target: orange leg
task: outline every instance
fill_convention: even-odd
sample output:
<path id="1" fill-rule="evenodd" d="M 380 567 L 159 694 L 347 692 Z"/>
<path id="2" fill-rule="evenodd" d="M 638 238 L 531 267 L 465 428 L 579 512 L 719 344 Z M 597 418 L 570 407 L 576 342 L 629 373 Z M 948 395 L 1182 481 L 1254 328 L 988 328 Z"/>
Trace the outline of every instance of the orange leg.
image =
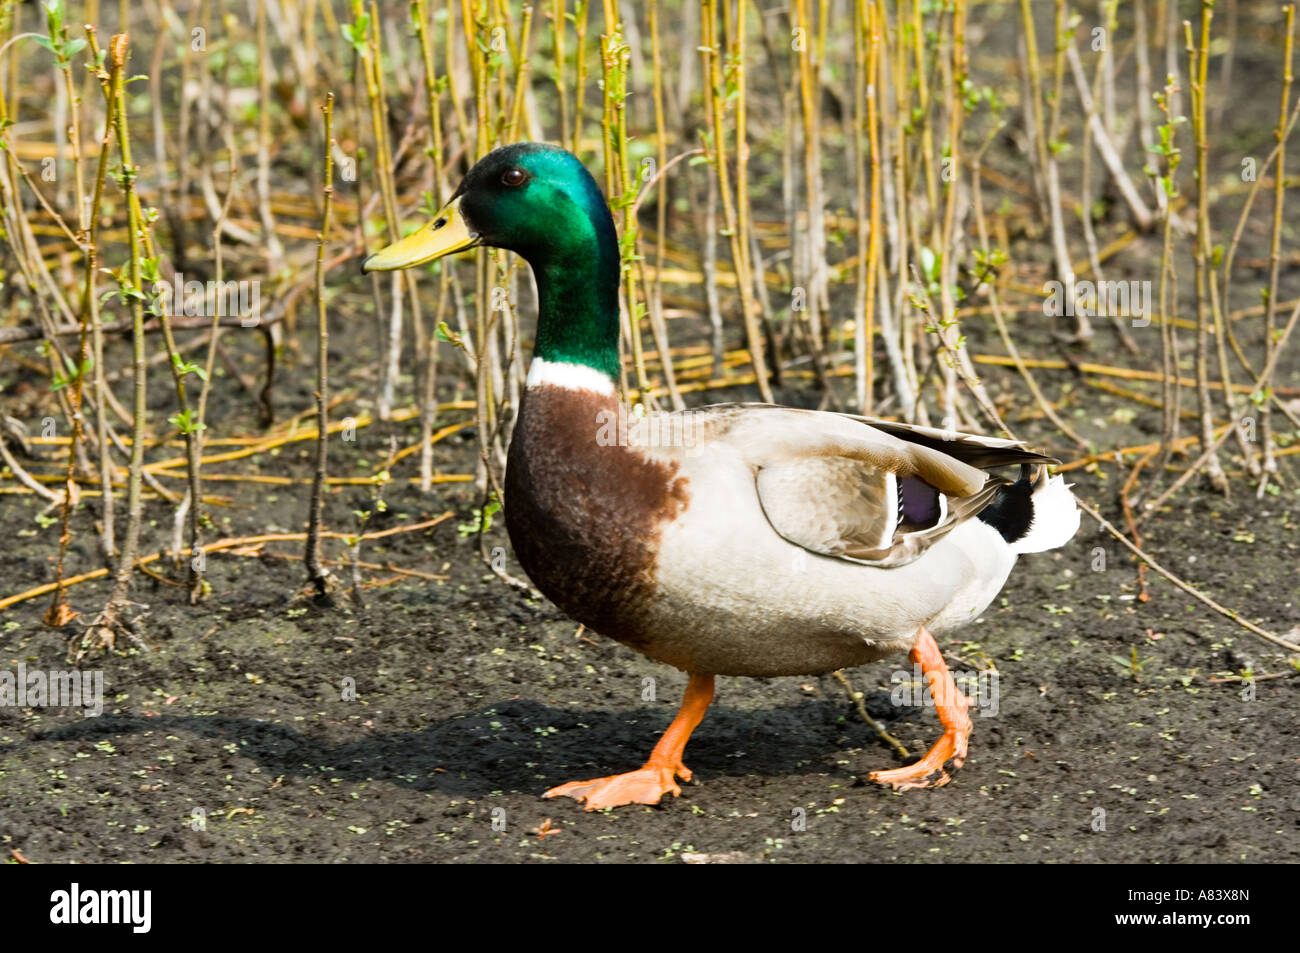
<path id="1" fill-rule="evenodd" d="M 927 679 L 940 721 L 945 730 L 943 735 L 920 761 L 902 768 L 874 771 L 868 776 L 874 781 L 889 785 L 895 790 L 944 786 L 951 778 L 943 766 L 951 759 L 954 770 L 961 767 L 965 759 L 972 723 L 967 711 L 967 698 L 959 691 L 932 635 L 923 626 L 909 655 L 910 661 L 920 666 Z M 937 771 L 940 777 L 936 780 L 929 780 Z"/>
<path id="2" fill-rule="evenodd" d="M 693 773 L 682 763 L 682 754 L 691 734 L 701 721 L 714 696 L 714 676 L 691 674 L 679 712 L 657 744 L 643 767 L 635 771 L 594 780 L 569 782 L 547 791 L 542 797 L 568 796 L 585 803 L 586 810 L 595 810 L 634 803 L 655 804 L 668 792 L 677 797 L 681 792 L 675 778 L 690 781 Z"/>

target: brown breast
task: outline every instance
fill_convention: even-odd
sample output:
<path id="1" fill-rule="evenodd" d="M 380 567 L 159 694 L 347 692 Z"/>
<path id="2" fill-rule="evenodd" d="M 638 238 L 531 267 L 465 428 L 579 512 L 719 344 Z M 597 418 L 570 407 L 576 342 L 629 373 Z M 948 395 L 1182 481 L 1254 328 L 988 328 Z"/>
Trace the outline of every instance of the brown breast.
<path id="1" fill-rule="evenodd" d="M 661 528 L 684 510 L 689 499 L 685 479 L 677 476 L 677 465 L 650 459 L 640 451 L 606 440 L 619 429 L 608 425 L 619 408 L 615 397 L 545 385 L 526 391 L 507 458 L 505 518 L 512 544 L 523 569 L 539 590 L 575 620 L 600 633 L 639 648 L 654 640 L 644 609 L 655 587 L 655 567 Z"/>

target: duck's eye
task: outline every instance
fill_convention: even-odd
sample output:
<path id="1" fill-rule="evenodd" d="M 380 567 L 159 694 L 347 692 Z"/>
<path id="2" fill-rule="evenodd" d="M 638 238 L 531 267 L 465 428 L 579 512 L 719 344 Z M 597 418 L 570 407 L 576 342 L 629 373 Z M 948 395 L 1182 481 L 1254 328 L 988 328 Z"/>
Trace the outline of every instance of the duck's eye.
<path id="1" fill-rule="evenodd" d="M 527 178 L 526 172 L 518 168 L 510 168 L 502 174 L 501 180 L 504 185 L 511 187 L 517 187 L 523 185 Z"/>

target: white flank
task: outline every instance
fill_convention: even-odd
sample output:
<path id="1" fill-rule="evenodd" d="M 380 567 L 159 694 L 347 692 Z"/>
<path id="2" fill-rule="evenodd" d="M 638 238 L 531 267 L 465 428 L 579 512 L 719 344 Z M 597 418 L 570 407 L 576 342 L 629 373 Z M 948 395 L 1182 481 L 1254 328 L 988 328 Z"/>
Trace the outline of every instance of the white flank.
<path id="1" fill-rule="evenodd" d="M 570 390 L 584 390 L 603 395 L 612 395 L 615 391 L 614 382 L 604 374 L 585 365 L 563 362 L 552 362 L 535 357 L 530 365 L 526 381 L 527 388 L 543 386 L 555 386 Z"/>
<path id="2" fill-rule="evenodd" d="M 1029 532 L 1022 538 L 1010 544 L 1012 551 L 1019 554 L 1041 552 L 1062 546 L 1075 535 L 1080 526 L 1081 514 L 1069 487 L 1060 475 L 1048 478 L 1044 475 L 1032 492 L 1033 516 Z"/>

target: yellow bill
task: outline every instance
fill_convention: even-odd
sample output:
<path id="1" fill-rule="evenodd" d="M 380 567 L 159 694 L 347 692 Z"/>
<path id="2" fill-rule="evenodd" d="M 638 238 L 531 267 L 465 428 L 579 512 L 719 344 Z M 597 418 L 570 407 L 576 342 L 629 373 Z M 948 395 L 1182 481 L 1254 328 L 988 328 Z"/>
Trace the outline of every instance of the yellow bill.
<path id="1" fill-rule="evenodd" d="M 389 271 L 413 267 L 474 246 L 478 240 L 478 235 L 471 231 L 460 210 L 459 196 L 442 209 L 433 220 L 405 238 L 382 249 L 366 258 L 362 265 L 363 274 L 374 271 Z"/>

